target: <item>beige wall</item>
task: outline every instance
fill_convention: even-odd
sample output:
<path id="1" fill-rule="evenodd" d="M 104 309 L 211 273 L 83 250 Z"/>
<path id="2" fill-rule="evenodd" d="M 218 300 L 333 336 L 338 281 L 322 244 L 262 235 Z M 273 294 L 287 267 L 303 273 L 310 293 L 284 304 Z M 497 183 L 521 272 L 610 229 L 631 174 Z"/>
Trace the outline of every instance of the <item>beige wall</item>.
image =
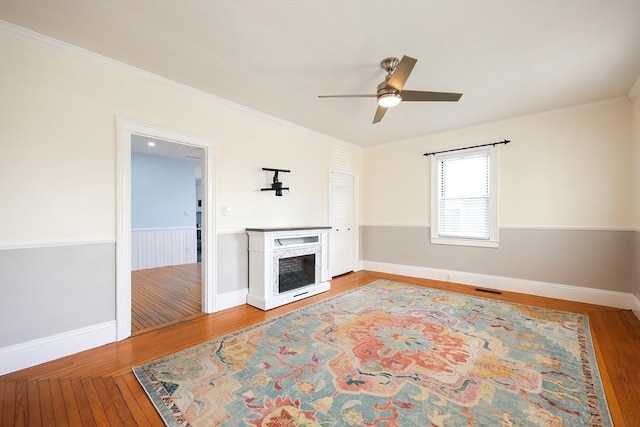
<path id="1" fill-rule="evenodd" d="M 638 233 L 633 230 L 637 223 L 637 164 L 633 134 L 633 106 L 627 96 L 606 101 L 471 127 L 365 149 L 363 240 L 362 253 L 366 268 L 370 260 L 377 269 L 380 265 L 412 271 L 417 267 L 436 275 L 438 271 L 451 271 L 492 276 L 497 283 L 510 278 L 516 292 L 530 293 L 534 291 L 519 279 L 626 293 L 632 292 L 638 281 L 637 262 Z M 500 247 L 496 249 L 430 244 L 430 161 L 423 153 L 499 141 L 507 139 L 512 143 L 499 146 L 500 158 L 499 211 Z"/>
<path id="2" fill-rule="evenodd" d="M 109 68 L 3 35 L 1 40 L 2 64 L 0 68 L 0 198 L 0 240 L 4 245 L 51 242 L 113 239 L 115 235 L 115 216 L 116 184 L 114 120 L 116 116 L 213 139 L 216 147 L 217 228 L 226 230 L 255 226 L 327 224 L 328 174 L 335 149 L 348 152 L 354 172 L 360 173 L 362 153 L 361 148 L 226 104 L 148 79 Z M 259 191 L 271 179 L 260 167 L 288 168 L 293 172 L 283 176 L 283 181 L 292 189 L 283 198 Z M 220 216 L 220 205 L 232 206 L 232 216 Z"/>
<path id="3" fill-rule="evenodd" d="M 481 125 L 365 149 L 364 225 L 430 225 L 430 161 L 421 154 L 426 152 L 467 146 L 508 139 L 512 143 L 500 146 L 499 226 L 504 227 L 632 228 L 635 223 L 633 193 L 634 168 L 632 134 L 632 106 L 627 97 L 602 102 Z"/>
<path id="4" fill-rule="evenodd" d="M 63 43 L 19 38 L 3 33 L 0 42 L 0 348 L 100 324 L 109 324 L 115 320 L 116 160 L 116 117 L 210 139 L 215 142 L 215 205 L 218 252 L 218 290 L 223 292 L 247 289 L 245 234 L 244 227 L 327 225 L 328 219 L 329 171 L 333 168 L 347 169 L 360 177 L 362 169 L 362 148 L 299 127 L 94 55 L 89 55 Z M 259 190 L 271 182 L 272 174 L 261 171 L 262 166 L 291 169 L 281 180 L 292 189 L 282 197 Z M 221 216 L 221 205 L 231 206 L 232 216 Z M 28 264 L 31 274 L 22 274 L 19 270 Z M 92 278 L 91 272 L 108 272 Z"/>

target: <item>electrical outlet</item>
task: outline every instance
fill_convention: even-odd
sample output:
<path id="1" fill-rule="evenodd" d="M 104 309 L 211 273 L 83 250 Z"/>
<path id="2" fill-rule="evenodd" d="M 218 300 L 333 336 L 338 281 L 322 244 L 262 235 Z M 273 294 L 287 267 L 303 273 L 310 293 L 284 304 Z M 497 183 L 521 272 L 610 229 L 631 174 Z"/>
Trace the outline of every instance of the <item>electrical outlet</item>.
<path id="1" fill-rule="evenodd" d="M 224 206 L 221 206 L 221 215 L 224 216 L 231 216 L 231 206 L 226 205 L 222 205 Z"/>

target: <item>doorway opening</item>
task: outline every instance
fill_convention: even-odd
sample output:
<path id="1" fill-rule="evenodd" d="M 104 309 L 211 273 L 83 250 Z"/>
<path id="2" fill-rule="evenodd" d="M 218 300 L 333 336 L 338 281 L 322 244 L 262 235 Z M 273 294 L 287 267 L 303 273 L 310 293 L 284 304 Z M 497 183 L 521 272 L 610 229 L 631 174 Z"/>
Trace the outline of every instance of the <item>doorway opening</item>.
<path id="1" fill-rule="evenodd" d="M 132 273 L 142 269 L 148 273 L 157 268 L 168 270 L 157 272 L 164 276 L 189 277 L 193 283 L 199 284 L 199 313 L 212 313 L 216 311 L 215 299 L 216 291 L 216 254 L 214 202 L 214 173 L 215 157 L 213 141 L 202 138 L 117 118 L 117 207 L 116 230 L 116 340 L 122 340 L 132 335 L 132 278 Z M 188 203 L 190 207 L 180 204 L 179 210 L 168 213 L 188 220 L 188 226 L 166 227 L 155 225 L 151 220 L 157 220 L 163 211 L 153 200 L 143 198 L 153 191 L 146 188 L 137 193 L 132 187 L 132 159 L 135 154 L 133 147 L 138 139 L 149 146 L 148 142 L 167 144 L 168 149 L 178 150 L 193 149 L 199 158 L 193 160 L 200 163 L 201 173 L 200 189 L 189 192 L 193 197 Z M 166 242 L 177 240 L 181 249 L 174 253 L 168 254 L 162 250 L 149 256 L 140 257 L 138 244 L 145 239 L 160 242 L 162 247 L 172 246 Z M 142 204 L 151 206 L 145 212 L 147 223 L 139 221 L 138 212 L 133 210 L 133 198 L 141 195 L 144 200 Z M 171 302 L 179 303 L 187 298 L 184 292 L 168 296 Z M 173 257 L 179 258 L 160 266 L 156 265 L 159 259 Z M 164 191 L 168 193 L 168 186 L 174 185 L 174 180 L 166 181 Z M 168 269 L 179 270 L 186 266 L 191 266 L 185 271 L 169 272 Z M 140 236 L 132 237 L 134 230 L 141 232 Z M 159 234 L 154 228 L 164 229 Z M 149 297 L 149 292 L 143 292 L 144 297 Z M 147 248 L 159 246 L 147 244 Z"/>
<path id="2" fill-rule="evenodd" d="M 191 318 L 202 314 L 201 243 L 202 158 L 204 149 L 134 134 L 131 138 L 131 300 L 132 335 L 137 335 L 164 326 Z"/>

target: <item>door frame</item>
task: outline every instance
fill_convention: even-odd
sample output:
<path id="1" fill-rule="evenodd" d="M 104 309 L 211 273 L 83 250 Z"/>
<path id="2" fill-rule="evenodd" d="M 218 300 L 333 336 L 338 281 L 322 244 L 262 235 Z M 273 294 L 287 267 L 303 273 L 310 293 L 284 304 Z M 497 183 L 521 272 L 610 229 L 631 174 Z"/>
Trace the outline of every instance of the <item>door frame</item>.
<path id="1" fill-rule="evenodd" d="M 174 143 L 202 148 L 204 152 L 202 166 L 202 262 L 202 312 L 211 313 L 216 311 L 215 297 L 217 293 L 216 273 L 217 269 L 216 260 L 215 217 L 214 213 L 215 199 L 215 145 L 212 140 L 116 117 L 116 158 L 116 177 L 117 181 L 116 214 L 116 340 L 119 341 L 131 336 L 131 165 L 131 135 L 145 136 Z"/>

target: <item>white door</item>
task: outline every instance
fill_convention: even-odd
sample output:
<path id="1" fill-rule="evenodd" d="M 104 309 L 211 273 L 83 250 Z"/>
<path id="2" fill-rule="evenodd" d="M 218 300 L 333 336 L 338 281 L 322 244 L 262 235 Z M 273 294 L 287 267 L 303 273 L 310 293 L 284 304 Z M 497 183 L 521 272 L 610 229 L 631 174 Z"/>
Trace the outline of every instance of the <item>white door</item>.
<path id="1" fill-rule="evenodd" d="M 344 173 L 332 172 L 330 178 L 329 222 L 332 228 L 329 234 L 329 270 L 332 277 L 353 271 L 354 259 L 354 176 Z"/>

